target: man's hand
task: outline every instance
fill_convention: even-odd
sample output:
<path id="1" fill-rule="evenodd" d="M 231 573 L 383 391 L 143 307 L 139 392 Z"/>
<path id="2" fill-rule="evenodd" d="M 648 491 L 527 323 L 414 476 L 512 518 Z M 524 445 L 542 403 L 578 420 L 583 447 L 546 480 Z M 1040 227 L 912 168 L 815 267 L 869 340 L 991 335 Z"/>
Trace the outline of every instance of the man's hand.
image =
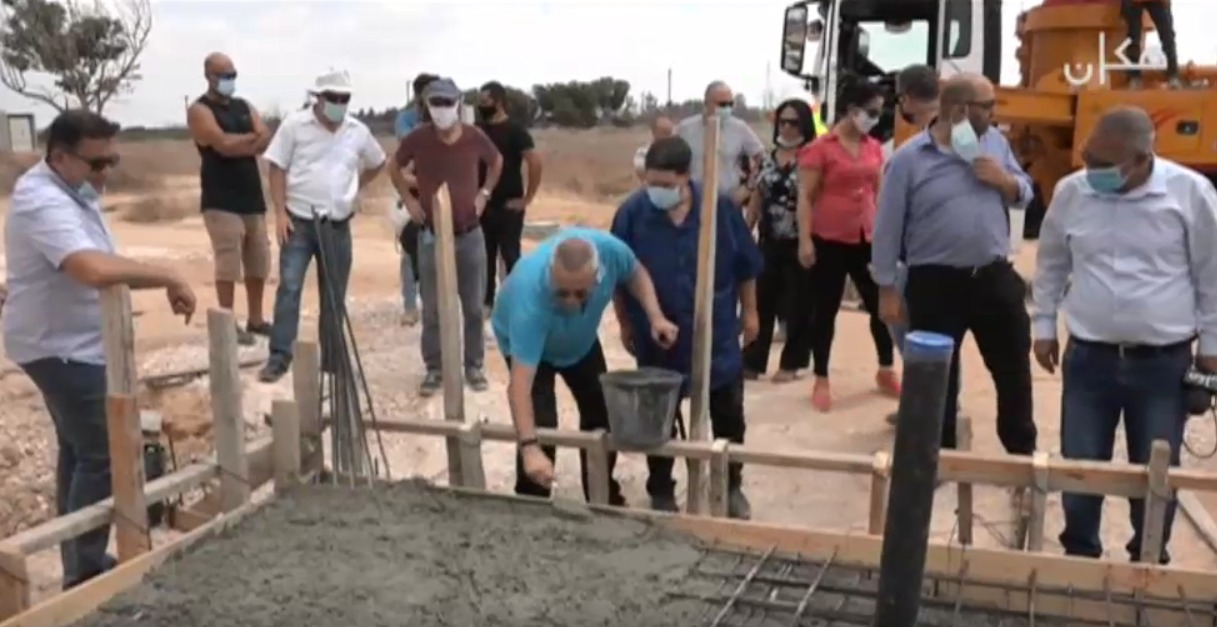
<path id="1" fill-rule="evenodd" d="M 805 240 L 801 239 L 798 246 L 798 258 L 800 265 L 809 269 L 815 264 L 815 250 L 813 242 L 809 239 Z"/>
<path id="2" fill-rule="evenodd" d="M 479 217 L 481 216 L 485 209 L 487 201 L 487 196 L 483 193 L 479 192 L 476 196 L 474 200 L 475 213 Z"/>
<path id="3" fill-rule="evenodd" d="M 506 208 L 513 211 L 524 211 L 528 205 L 528 200 L 521 198 L 519 199 L 514 199 L 508 200 L 505 204 Z"/>
<path id="4" fill-rule="evenodd" d="M 196 297 L 189 285 L 183 280 L 179 278 L 172 283 L 166 290 L 166 295 L 172 310 L 175 315 L 181 315 L 185 317 L 185 323 L 188 325 L 196 309 Z"/>
<path id="5" fill-rule="evenodd" d="M 279 210 L 275 212 L 276 233 L 278 244 L 282 247 L 286 244 L 293 231 L 290 217 L 286 210 Z"/>
<path id="6" fill-rule="evenodd" d="M 628 322 L 619 322 L 619 333 L 623 347 L 631 356 L 636 356 L 633 330 Z"/>
<path id="7" fill-rule="evenodd" d="M 882 321 L 889 325 L 898 326 L 905 323 L 905 314 L 901 296 L 893 287 L 881 287 L 879 293 L 879 316 Z"/>
<path id="8" fill-rule="evenodd" d="M 425 214 L 419 200 L 408 194 L 402 199 L 403 205 L 413 221 L 420 225 L 425 224 Z"/>
<path id="9" fill-rule="evenodd" d="M 652 320 L 651 325 L 651 335 L 653 340 L 662 348 L 666 350 L 672 348 L 675 344 L 678 336 L 679 330 L 678 326 L 662 316 L 661 317 L 656 320 Z"/>
<path id="10" fill-rule="evenodd" d="M 538 444 L 533 443 L 521 448 L 522 464 L 526 475 L 533 481 L 544 488 L 549 489 L 553 486 L 555 475 L 555 470 L 552 462 Z"/>
<path id="11" fill-rule="evenodd" d="M 1012 177 L 998 161 L 987 155 L 980 155 L 973 163 L 974 173 L 980 181 L 990 186 L 1000 188 L 1008 185 Z"/>
<path id="12" fill-rule="evenodd" d="M 1208 356 L 1200 355 L 1195 358 L 1196 368 L 1205 373 L 1213 374 L 1217 374 L 1217 356 Z"/>
<path id="13" fill-rule="evenodd" d="M 742 315 L 742 342 L 745 346 L 751 344 L 759 335 L 759 314 L 754 310 L 745 310 Z"/>
<path id="14" fill-rule="evenodd" d="M 1032 350 L 1036 361 L 1044 370 L 1051 374 L 1055 372 L 1060 360 L 1060 349 L 1058 340 L 1054 339 L 1038 339 L 1033 342 Z"/>
<path id="15" fill-rule="evenodd" d="M 748 199 L 750 191 L 746 185 L 742 184 L 733 189 L 730 196 L 734 203 L 738 206 L 742 206 Z"/>

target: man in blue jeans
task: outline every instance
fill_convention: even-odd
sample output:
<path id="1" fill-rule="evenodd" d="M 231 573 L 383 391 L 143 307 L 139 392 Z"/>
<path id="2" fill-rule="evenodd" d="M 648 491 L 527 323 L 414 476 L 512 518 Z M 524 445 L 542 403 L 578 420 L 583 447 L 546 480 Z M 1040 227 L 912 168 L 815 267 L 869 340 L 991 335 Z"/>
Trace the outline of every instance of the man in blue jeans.
<path id="1" fill-rule="evenodd" d="M 1204 176 L 1153 154 L 1155 126 L 1144 110 L 1121 106 L 1102 115 L 1082 152 L 1086 168 L 1060 181 L 1041 229 L 1033 290 L 1035 307 L 1033 352 L 1037 362 L 1050 373 L 1060 366 L 1062 377 L 1061 451 L 1067 459 L 1111 461 L 1116 432 L 1123 415 L 1128 459 L 1133 464 L 1147 464 L 1154 440 L 1165 440 L 1171 447 L 1173 465 L 1178 465 L 1187 413 L 1187 392 L 1181 381 L 1192 363 L 1192 342 L 1199 337 L 1197 368 L 1217 373 L 1217 225 L 1217 192 Z M 1063 497 L 1065 527 L 1059 538 L 1066 554 L 1097 558 L 1103 554 L 1100 532 L 1103 496 L 1066 493 Z M 1130 499 L 1130 518 L 1134 533 L 1126 548 L 1133 562 L 1142 554 L 1144 500 Z M 1166 549 L 1176 507 L 1171 499 L 1159 555 L 1163 563 L 1170 561 Z M 1068 340 L 1062 360 L 1057 335 L 1057 316 L 1063 309 Z"/>
<path id="2" fill-rule="evenodd" d="M 99 115 L 85 110 L 69 110 L 56 117 L 47 131 L 46 158 L 23 174 L 16 182 L 5 229 L 5 244 L 8 294 L 3 321 L 6 356 L 20 366 L 39 388 L 55 428 L 58 448 L 56 475 L 56 514 L 72 513 L 111 496 L 111 484 L 106 415 L 106 372 L 99 289 L 124 284 L 133 289 L 165 289 L 172 311 L 189 319 L 195 309 L 195 297 L 189 286 L 173 271 L 118 256 L 98 203 L 111 168 L 119 162 L 114 139 L 120 127 Z M 106 553 L 110 529 L 107 525 L 61 543 L 64 588 L 73 587 L 112 568 L 116 561 Z"/>

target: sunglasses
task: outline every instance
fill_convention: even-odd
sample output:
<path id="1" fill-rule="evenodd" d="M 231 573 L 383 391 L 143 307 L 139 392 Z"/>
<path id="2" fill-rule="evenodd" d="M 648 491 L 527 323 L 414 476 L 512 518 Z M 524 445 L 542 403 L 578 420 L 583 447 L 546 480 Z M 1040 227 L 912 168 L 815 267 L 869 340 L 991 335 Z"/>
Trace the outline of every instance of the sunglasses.
<path id="1" fill-rule="evenodd" d="M 581 300 L 586 300 L 591 292 L 586 289 L 576 289 L 572 290 L 564 289 L 554 289 L 554 295 L 560 299 L 566 299 L 571 298 Z"/>
<path id="2" fill-rule="evenodd" d="M 715 103 L 718 108 L 733 108 L 735 102 L 731 101 L 723 101 Z"/>
<path id="3" fill-rule="evenodd" d="M 321 99 L 334 104 L 348 104 L 351 98 L 351 94 L 340 94 L 329 92 L 324 92 L 319 95 Z"/>
<path id="4" fill-rule="evenodd" d="M 216 73 L 216 78 L 220 80 L 234 80 L 238 77 L 238 73 L 235 71 L 230 72 Z"/>
<path id="5" fill-rule="evenodd" d="M 121 158 L 117 155 L 102 157 L 87 158 L 75 153 L 69 153 L 74 157 L 87 164 L 93 173 L 99 173 L 109 168 L 117 167 Z"/>
<path id="6" fill-rule="evenodd" d="M 788 127 L 797 127 L 799 124 L 799 120 L 795 119 L 782 118 L 778 120 L 779 126 Z"/>
<path id="7" fill-rule="evenodd" d="M 444 108 L 445 107 L 453 107 L 456 103 L 455 99 L 437 97 L 429 99 L 427 102 L 429 106 Z"/>

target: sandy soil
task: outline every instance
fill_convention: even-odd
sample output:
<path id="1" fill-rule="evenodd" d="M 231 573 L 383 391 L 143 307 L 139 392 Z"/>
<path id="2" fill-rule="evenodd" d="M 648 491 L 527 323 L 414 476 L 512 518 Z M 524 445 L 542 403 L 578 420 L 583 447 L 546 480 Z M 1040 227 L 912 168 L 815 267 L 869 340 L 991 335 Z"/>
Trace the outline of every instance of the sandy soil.
<path id="1" fill-rule="evenodd" d="M 286 495 L 221 537 L 203 543 L 182 560 L 162 566 L 143 584 L 111 601 L 77 627 L 211 625 L 238 627 L 332 624 L 366 627 L 409 624 L 424 627 L 487 625 L 542 627 L 641 625 L 711 625 L 739 585 L 745 585 L 744 598 L 732 601 L 723 624 L 767 626 L 788 625 L 805 594 L 805 585 L 777 586 L 742 582 L 739 559 L 727 552 L 709 552 L 696 540 L 638 520 L 551 508 L 543 502 L 525 504 L 444 493 L 407 484 L 375 489 L 305 488 Z M 823 578 L 798 624 L 868 624 L 875 602 L 847 593 L 874 589 L 874 580 L 855 579 L 850 571 L 833 567 Z M 1026 626 L 1026 619 L 1006 620 L 966 608 L 923 609 L 918 625 Z M 741 565 L 763 577 L 812 581 L 821 567 L 750 556 Z M 758 600 L 780 609 L 760 610 Z"/>
<path id="2" fill-rule="evenodd" d="M 779 450 L 820 450 L 869 454 L 890 447 L 891 432 L 882 419 L 896 404 L 874 391 L 875 356 L 864 315 L 845 312 L 838 323 L 832 375 L 836 401 L 832 414 L 818 414 L 810 408 L 808 379 L 779 386 L 765 381 L 748 384 L 748 443 Z M 417 327 L 399 326 L 398 260 L 388 223 L 377 214 L 358 217 L 353 228 L 357 242 L 349 305 L 378 415 L 441 419 L 442 399 L 418 399 L 415 390 L 421 375 Z M 0 361 L 0 537 L 47 519 L 53 507 L 54 434 L 37 393 L 25 377 L 8 362 Z M 743 475 L 756 520 L 865 532 L 869 478 L 778 469 L 748 468 Z M 176 267 L 196 285 L 202 310 L 214 305 L 208 244 L 198 215 L 172 223 L 139 224 L 110 220 L 121 249 L 131 256 Z M 138 362 L 141 376 L 206 364 L 205 315 L 186 325 L 171 316 L 160 293 L 135 293 Z M 205 379 L 194 384 L 141 398 L 141 405 L 160 408 L 171 430 L 182 437 L 175 445 L 179 463 L 206 453 L 209 416 Z M 973 419 L 976 451 L 1000 452 L 993 424 L 994 388 L 970 339 L 964 347 L 963 409 Z M 447 463 L 441 440 L 384 435 L 393 477 L 417 475 L 442 481 Z M 1013 516 L 1005 490 L 976 488 L 977 545 L 1004 546 L 1013 534 Z M 610 220 L 613 207 L 568 196 L 546 196 L 530 209 L 530 220 L 605 226 Z M 466 392 L 467 418 L 507 423 L 511 420 L 504 410 L 505 376 L 502 360 L 492 350 L 486 358 L 492 386 L 485 393 Z M 1059 377 L 1035 372 L 1035 404 L 1044 450 L 1058 451 Z M 258 432 L 273 399 L 290 397 L 290 375 L 275 385 L 259 384 L 251 371 L 245 374 L 244 402 L 251 435 Z M 1177 566 L 1217 569 L 1217 559 L 1182 518 L 1176 526 L 1171 547 Z M 1124 501 L 1108 500 L 1104 531 L 1109 556 L 1120 561 L 1130 530 Z M 487 485 L 494 490 L 509 491 L 513 482 L 512 447 L 503 444 L 486 446 Z M 640 455 L 623 455 L 617 469 L 627 500 L 645 507 L 645 463 Z M 954 539 L 955 490 L 942 488 L 937 495 L 933 537 L 943 543 Z M 601 328 L 610 367 L 631 367 L 631 359 L 621 346 L 611 310 Z M 573 451 L 560 452 L 558 470 L 571 497 L 577 492 L 577 459 Z M 51 551 L 36 558 L 37 580 L 49 590 L 58 578 L 57 556 Z M 1051 496 L 1046 534 L 1050 551 L 1060 551 L 1054 540 L 1061 528 L 1059 495 Z M 316 300 L 314 281 L 309 281 L 301 337 L 315 336 Z M 559 386 L 561 423 L 569 429 L 578 425 L 574 405 L 564 387 Z M 1213 425 L 1206 421 L 1192 421 L 1200 449 L 1213 446 Z M 1027 274 L 1034 265 L 1034 246 L 1024 246 L 1018 266 Z M 1217 470 L 1217 463 L 1187 457 L 1185 465 Z M 364 209 L 383 207 L 383 200 L 372 199 Z M 250 350 L 249 354 L 265 354 L 264 344 Z"/>

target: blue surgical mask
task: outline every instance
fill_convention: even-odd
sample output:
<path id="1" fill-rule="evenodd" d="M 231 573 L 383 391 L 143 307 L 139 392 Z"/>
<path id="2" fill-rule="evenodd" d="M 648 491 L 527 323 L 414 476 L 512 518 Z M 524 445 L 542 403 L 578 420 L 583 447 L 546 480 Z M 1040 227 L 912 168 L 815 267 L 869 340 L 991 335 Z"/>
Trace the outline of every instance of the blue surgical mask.
<path id="1" fill-rule="evenodd" d="M 681 197 L 680 187 L 647 186 L 647 193 L 648 197 L 655 208 L 660 211 L 668 211 L 680 203 Z"/>
<path id="2" fill-rule="evenodd" d="M 337 123 L 342 122 L 348 110 L 348 105 L 329 102 L 328 101 L 323 103 L 323 115 L 332 122 Z"/>
<path id="3" fill-rule="evenodd" d="M 1101 193 L 1112 194 L 1116 193 L 1125 186 L 1128 178 L 1124 175 L 1119 166 L 1113 166 L 1102 168 L 1087 168 L 1085 174 L 1087 183 L 1097 192 Z"/>
<path id="4" fill-rule="evenodd" d="M 951 130 L 951 140 L 952 148 L 956 154 L 968 162 L 972 162 L 981 155 L 981 150 L 976 132 L 969 121 L 965 118 L 964 120 L 954 125 Z"/>
<path id="5" fill-rule="evenodd" d="M 729 106 L 719 106 L 717 109 L 717 113 L 720 119 L 726 120 L 733 116 L 733 108 Z"/>
<path id="6" fill-rule="evenodd" d="M 90 183 L 86 181 L 78 189 L 78 193 L 82 199 L 88 202 L 93 202 L 98 200 L 101 195 L 101 191 L 97 189 Z"/>
<path id="7" fill-rule="evenodd" d="M 235 79 L 219 79 L 216 84 L 216 92 L 222 96 L 227 97 L 231 97 L 235 91 Z"/>

